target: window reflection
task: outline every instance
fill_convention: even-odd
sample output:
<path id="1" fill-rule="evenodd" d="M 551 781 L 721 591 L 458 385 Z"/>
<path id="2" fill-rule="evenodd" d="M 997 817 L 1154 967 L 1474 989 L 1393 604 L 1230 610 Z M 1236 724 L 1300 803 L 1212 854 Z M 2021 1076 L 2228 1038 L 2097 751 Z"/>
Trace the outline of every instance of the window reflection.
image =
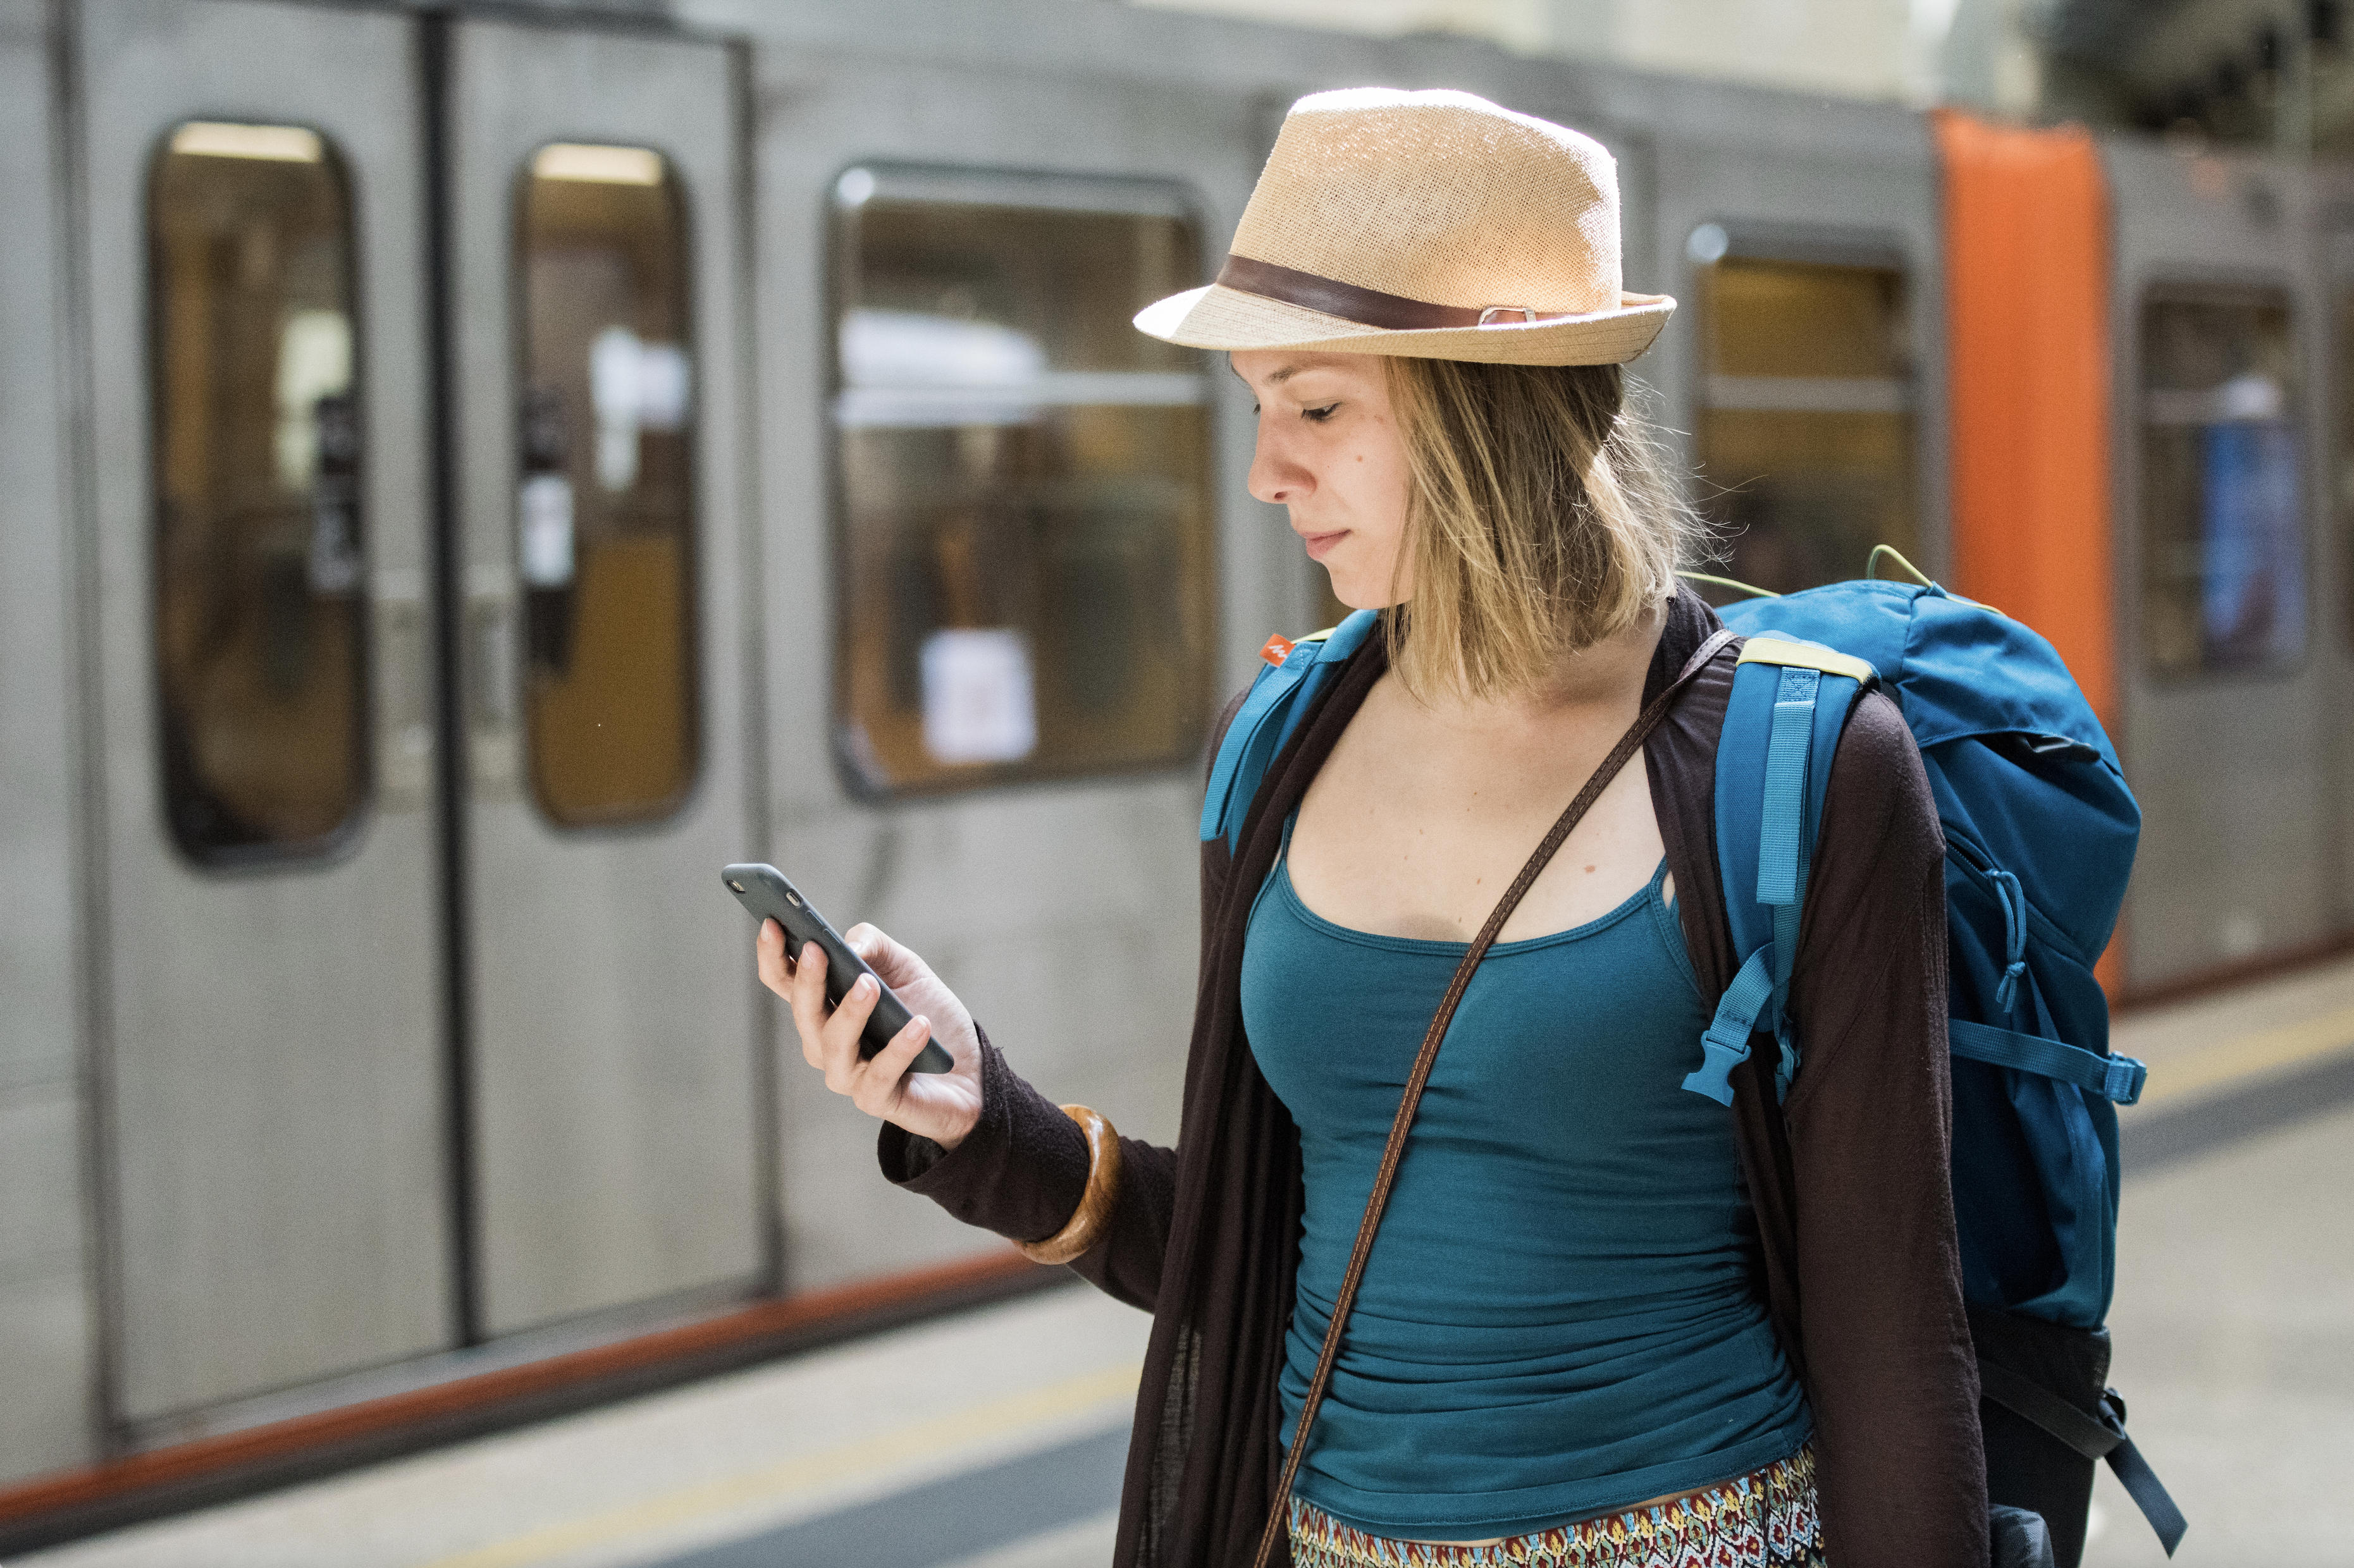
<path id="1" fill-rule="evenodd" d="M 536 152 L 519 187 L 517 231 L 523 329 L 515 550 L 528 653 L 525 701 L 531 780 L 539 807 L 556 822 L 583 827 L 666 816 L 684 799 L 695 769 L 692 461 L 695 411 L 688 344 L 687 249 L 677 182 L 660 154 L 636 147 L 557 143 Z"/>
<path id="2" fill-rule="evenodd" d="M 1860 576 L 1872 546 L 1888 543 L 1915 560 L 1921 557 L 1914 482 L 1914 425 L 1903 272 L 1893 266 L 1840 265 L 1727 255 L 1723 233 L 1707 228 L 1694 238 L 1695 253 L 1718 258 L 1700 268 L 1698 290 L 1704 344 L 1698 432 L 1702 509 L 1722 529 L 1732 554 L 1723 574 L 1780 593 Z"/>
<path id="3" fill-rule="evenodd" d="M 1059 184 L 1029 188 L 989 178 L 853 169 L 837 188 L 836 428 L 842 561 L 838 739 L 853 773 L 866 789 L 935 788 L 1028 776 L 1191 761 L 1205 722 L 1213 588 L 1204 374 L 1200 355 L 1146 338 L 1129 324 L 1136 308 L 1198 281 L 1198 241 L 1174 195 L 1159 186 L 1104 184 L 1076 196 Z"/>
<path id="4" fill-rule="evenodd" d="M 2143 313 L 2142 501 L 2143 635 L 2151 666 L 2159 673 L 2179 674 L 2279 667 L 2301 658 L 2306 636 L 2306 556 L 2300 450 L 2290 316 L 2285 296 L 2272 291 L 2200 291 L 2151 299 Z"/>
<path id="5" fill-rule="evenodd" d="M 351 199 L 341 161 L 317 133 L 302 127 L 198 122 L 177 127 L 154 163 L 148 195 L 154 339 L 155 641 L 165 812 L 174 838 L 189 855 L 212 862 L 281 858 L 325 852 L 362 810 L 366 790 L 364 560 Z"/>

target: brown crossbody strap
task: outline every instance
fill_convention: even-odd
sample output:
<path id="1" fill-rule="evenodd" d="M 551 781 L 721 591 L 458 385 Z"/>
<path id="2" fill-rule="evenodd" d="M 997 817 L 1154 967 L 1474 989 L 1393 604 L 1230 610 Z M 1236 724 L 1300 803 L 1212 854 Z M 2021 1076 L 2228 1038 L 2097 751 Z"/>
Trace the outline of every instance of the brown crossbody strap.
<path id="1" fill-rule="evenodd" d="M 1596 800 L 1661 722 L 1690 682 L 1735 638 L 1733 631 L 1722 629 L 1701 646 L 1676 678 L 1645 709 L 1598 767 L 1530 857 L 1466 951 L 1427 1029 L 1394 1117 L 1280 1477 L 1255 1562 L 1255 1568 L 1267 1568 L 1285 1523 L 1288 1497 L 1337 1359 L 1338 1351 L 1403 1154 L 1408 1133 L 1446 1033 L 1472 977 L 1503 925 L 1564 842 Z"/>

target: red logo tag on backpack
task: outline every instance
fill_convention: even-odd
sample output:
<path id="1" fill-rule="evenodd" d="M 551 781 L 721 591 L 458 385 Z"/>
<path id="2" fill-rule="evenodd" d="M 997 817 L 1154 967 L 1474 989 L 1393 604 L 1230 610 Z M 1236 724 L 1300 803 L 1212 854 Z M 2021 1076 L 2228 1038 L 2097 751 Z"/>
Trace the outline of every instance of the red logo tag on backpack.
<path id="1" fill-rule="evenodd" d="M 1295 646 L 1294 642 L 1278 633 L 1270 636 L 1260 651 L 1262 658 L 1270 664 L 1280 667 Z"/>

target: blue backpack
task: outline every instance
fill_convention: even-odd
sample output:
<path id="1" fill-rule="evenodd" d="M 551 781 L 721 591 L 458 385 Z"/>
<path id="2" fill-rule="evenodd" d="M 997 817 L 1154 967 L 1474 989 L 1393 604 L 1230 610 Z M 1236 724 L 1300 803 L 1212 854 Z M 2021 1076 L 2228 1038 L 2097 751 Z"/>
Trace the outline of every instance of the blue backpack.
<path id="1" fill-rule="evenodd" d="M 2115 1105 L 2134 1103 L 2147 1074 L 2142 1063 L 2108 1053 L 2106 1000 L 2093 972 L 2118 916 L 2141 821 L 2109 739 L 2053 648 L 2026 626 L 1925 582 L 1918 585 L 1865 579 L 1734 605 L 1719 613 L 1744 640 L 1717 753 L 1715 810 L 1718 864 L 1740 969 L 1721 1001 L 1684 1087 L 1731 1105 L 1730 1075 L 1761 1033 L 1777 1052 L 1776 1088 L 1785 1094 L 1803 1064 L 1803 1033 L 1786 1006 L 1812 848 L 1839 736 L 1854 704 L 1875 684 L 1897 703 L 1918 743 L 1946 835 L 1954 1116 L 1953 1187 L 1967 1299 L 1973 1307 L 2085 1331 L 2100 1327 L 2113 1294 L 2119 1167 Z M 1226 733 L 1210 775 L 1199 835 L 1238 848 L 1243 820 L 1272 760 L 1342 662 L 1376 628 L 1377 613 L 1361 609 L 1327 632 L 1288 645 L 1278 640 Z M 2124 1431 L 2122 1401 L 2105 1393 L 2101 1419 L 2003 1365 L 1980 1360 L 1985 1394 L 2089 1461 L 2105 1457 L 2171 1552 L 2186 1526 Z"/>
<path id="2" fill-rule="evenodd" d="M 1897 704 L 1918 744 L 1946 838 L 1953 1099 L 1952 1184 L 1967 1299 L 1981 1333 L 1988 1314 L 2007 1314 L 2080 1330 L 2099 1330 L 2113 1297 L 2119 1171 L 2115 1105 L 2134 1103 L 2147 1076 L 2143 1063 L 2109 1053 L 2106 1000 L 2093 970 L 2115 926 L 2137 842 L 2141 817 L 2105 731 L 2051 643 L 2020 623 L 1935 586 L 1865 579 L 1737 603 L 1719 613 L 1744 640 L 1716 757 L 1717 863 L 1741 968 L 1703 1038 L 1703 1062 L 1683 1086 L 1731 1104 L 1729 1075 L 1761 1033 L 1774 1044 L 1777 1093 L 1803 1068 L 1803 1029 L 1786 1005 L 1809 860 L 1840 728 L 1861 694 L 1876 684 Z M 2104 1392 L 2101 1419 L 1981 1353 L 1984 1393 L 2089 1460 L 2105 1457 L 2171 1553 L 2186 1528 L 2179 1511 L 2123 1431 L 2123 1402 Z"/>

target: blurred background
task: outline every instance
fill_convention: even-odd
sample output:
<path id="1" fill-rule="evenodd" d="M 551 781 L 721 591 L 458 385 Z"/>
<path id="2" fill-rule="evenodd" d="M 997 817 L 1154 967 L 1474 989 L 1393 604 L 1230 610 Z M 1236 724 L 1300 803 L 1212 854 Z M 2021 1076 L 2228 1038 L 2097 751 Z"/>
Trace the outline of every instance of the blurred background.
<path id="1" fill-rule="evenodd" d="M 2101 975 L 2149 1090 L 2124 1113 L 2115 1372 L 2139 1443 L 2192 1520 L 2179 1562 L 2342 1564 L 2354 1517 L 2338 1474 L 2354 1444 L 2354 37 L 2338 0 L 718 0 L 611 5 L 0 0 L 0 1552 L 51 1564 L 1072 1563 L 1104 1560 L 1145 1322 L 879 1181 L 867 1123 L 811 1077 L 750 971 L 750 923 L 716 885 L 725 863 L 774 861 L 843 924 L 870 918 L 927 954 L 1033 1080 L 1146 1138 L 1173 1138 L 1193 980 L 1195 839 L 1204 731 L 1269 634 L 1330 625 L 1338 609 L 1276 513 L 1246 498 L 1250 406 L 1218 362 L 1131 332 L 1135 308 L 1211 277 L 1288 104 L 1332 86 L 1458 87 L 1596 135 L 1619 159 L 1627 284 L 1683 303 L 1636 374 L 1726 553 L 1709 570 L 1777 591 L 1861 575 L 1875 544 L 2049 636 L 2102 713 L 2147 816 L 2137 874 Z M 2087 1563 L 2164 1561 L 2130 1501 L 2102 1476 Z"/>

